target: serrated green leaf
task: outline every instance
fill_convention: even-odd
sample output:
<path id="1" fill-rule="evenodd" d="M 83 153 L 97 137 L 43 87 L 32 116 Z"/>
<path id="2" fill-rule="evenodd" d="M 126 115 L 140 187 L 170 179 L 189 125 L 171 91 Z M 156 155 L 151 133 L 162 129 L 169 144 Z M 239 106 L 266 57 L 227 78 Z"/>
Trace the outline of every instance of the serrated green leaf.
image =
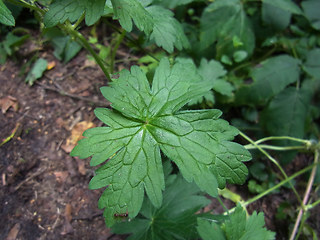
<path id="1" fill-rule="evenodd" d="M 207 7 L 205 9 L 201 17 L 201 31 L 200 38 L 201 44 L 205 49 L 216 42 L 216 55 L 219 60 L 224 55 L 232 58 L 234 52 L 240 50 L 246 51 L 250 55 L 252 54 L 255 44 L 255 38 L 249 18 L 247 16 L 242 3 L 240 0 L 216 0 Z M 237 39 L 243 45 L 235 47 L 233 39 Z"/>
<path id="2" fill-rule="evenodd" d="M 132 20 L 138 28 L 139 29 L 147 34 L 148 34 L 152 31 L 154 23 L 154 21 L 152 17 L 149 13 L 138 0 L 111 0 L 113 6 L 114 12 L 114 18 L 119 20 L 119 21 L 121 25 L 126 31 L 130 32 L 132 29 Z"/>
<path id="3" fill-rule="evenodd" d="M 269 240 L 275 239 L 275 234 L 267 230 L 263 227 L 265 225 L 263 212 L 258 214 L 255 212 L 246 220 L 246 213 L 239 204 L 235 210 L 236 211 L 230 215 L 230 220 L 225 223 L 225 229 L 226 235 L 228 240 L 254 240 L 258 239 Z"/>
<path id="4" fill-rule="evenodd" d="M 158 208 L 154 207 L 146 197 L 141 210 L 141 216 L 128 222 L 118 224 L 112 227 L 113 232 L 120 234 L 126 234 L 130 233 L 132 234 L 128 239 L 136 240 L 145 239 L 151 240 L 162 239 L 170 240 L 181 239 L 195 239 L 197 236 L 195 227 L 197 219 L 197 215 L 194 213 L 211 202 L 203 196 L 199 195 L 199 189 L 196 185 L 188 183 L 180 176 L 171 175 L 167 177 L 166 185 L 166 189 L 164 192 L 163 204 Z"/>
<path id="5" fill-rule="evenodd" d="M 240 88 L 236 95 L 237 99 L 236 103 L 243 104 L 254 104 L 265 103 L 269 99 L 282 91 L 286 87 L 290 84 L 296 82 L 299 78 L 300 73 L 300 69 L 299 65 L 300 61 L 288 55 L 282 55 L 273 57 L 266 60 L 257 66 L 253 68 L 250 75 L 254 81 L 252 84 Z"/>
<path id="6" fill-rule="evenodd" d="M 275 233 L 268 231 L 264 226 L 265 224 L 263 212 L 258 214 L 255 212 L 247 218 L 246 213 L 242 207 L 238 204 L 234 212 L 229 215 L 229 219 L 226 219 L 222 227 L 212 221 L 211 225 L 208 221 L 198 218 L 198 229 L 199 233 L 204 240 L 214 240 L 218 239 L 225 240 L 223 239 L 232 240 L 254 240 L 258 239 L 267 240 L 271 240 L 275 239 Z"/>
<path id="7" fill-rule="evenodd" d="M 320 48 L 315 48 L 307 53 L 306 60 L 304 64 L 303 63 L 303 68 L 309 75 L 318 80 L 320 80 Z"/>
<path id="8" fill-rule="evenodd" d="M 203 240 L 224 240 L 226 239 L 224 234 L 220 226 L 214 222 L 212 221 L 211 223 L 208 221 L 204 219 L 200 218 L 199 217 L 197 221 L 198 227 L 197 225 L 197 230 L 200 236 Z"/>
<path id="9" fill-rule="evenodd" d="M 189 42 L 186 36 L 180 23 L 173 17 L 173 13 L 171 11 L 160 6 L 154 6 L 154 5 L 147 8 L 146 9 L 150 14 L 153 18 L 154 24 L 152 32 L 150 36 L 150 39 L 155 41 L 157 45 L 164 48 L 167 52 L 172 53 L 174 48 L 175 47 L 180 50 L 183 48 L 189 48 L 190 46 Z"/>
<path id="10" fill-rule="evenodd" d="M 41 78 L 44 72 L 46 71 L 47 67 L 47 60 L 43 59 L 44 58 L 39 58 L 34 64 L 32 68 L 29 72 L 25 80 L 29 85 L 33 85 L 33 84 L 37 79 Z"/>
<path id="11" fill-rule="evenodd" d="M 52 27 L 60 23 L 64 23 L 67 19 L 71 22 L 75 22 L 77 20 L 81 17 L 84 12 L 85 14 L 85 20 L 86 24 L 90 26 L 96 22 L 103 14 L 105 2 L 105 0 L 94 0 L 90 1 L 84 0 L 55 0 L 49 7 L 48 11 L 44 17 L 44 22 L 47 27 Z"/>
<path id="12" fill-rule="evenodd" d="M 286 136 L 290 136 L 299 138 L 303 138 L 304 136 L 305 121 L 307 117 L 308 107 L 310 103 L 310 97 L 308 92 L 302 89 L 299 90 L 293 87 L 289 87 L 276 96 L 270 103 L 266 109 L 262 112 L 261 119 L 262 123 L 266 128 L 271 135 Z"/>
<path id="13" fill-rule="evenodd" d="M 101 90 L 104 96 L 112 103 L 111 105 L 116 111 L 105 109 L 96 109 L 96 116 L 109 127 L 91 128 L 84 133 L 85 139 L 81 140 L 71 153 L 72 156 L 86 157 L 93 155 L 91 165 L 98 165 L 109 158 L 108 162 L 97 170 L 97 175 L 90 181 L 90 188 L 98 188 L 108 186 L 99 201 L 99 208 L 105 208 L 105 216 L 108 225 L 112 225 L 116 220 L 114 215 L 128 211 L 131 218 L 135 217 L 140 210 L 145 190 L 153 205 L 160 207 L 162 200 L 162 192 L 164 184 L 160 150 L 178 165 L 185 179 L 190 182 L 194 181 L 200 188 L 213 196 L 217 196 L 217 187 L 224 188 L 226 181 L 241 184 L 246 180 L 247 169 L 242 162 L 251 159 L 250 153 L 240 145 L 230 142 L 239 132 L 223 120 L 219 119 L 221 112 L 215 109 L 195 111 L 177 111 L 191 100 L 204 94 L 213 86 L 209 83 L 201 80 L 193 63 L 176 63 L 171 67 L 167 58 L 163 58 L 155 72 L 152 89 L 143 71 L 135 66 L 131 68 L 131 72 L 124 70 L 120 72 L 120 76 L 111 83 L 109 87 L 103 87 Z"/>
<path id="14" fill-rule="evenodd" d="M 295 14 L 302 14 L 302 12 L 300 8 L 292 1 L 290 0 L 276 0 L 278 1 L 270 0 L 262 0 L 263 2 L 274 6 L 288 12 Z"/>
<path id="15" fill-rule="evenodd" d="M 10 26 L 14 26 L 15 24 L 15 20 L 11 12 L 6 6 L 3 2 L 4 1 L 0 0 L 0 23 Z"/>
<path id="16" fill-rule="evenodd" d="M 319 13 L 320 3 L 318 0 L 306 0 L 301 3 L 305 15 L 311 24 L 314 29 L 320 30 L 320 17 Z"/>

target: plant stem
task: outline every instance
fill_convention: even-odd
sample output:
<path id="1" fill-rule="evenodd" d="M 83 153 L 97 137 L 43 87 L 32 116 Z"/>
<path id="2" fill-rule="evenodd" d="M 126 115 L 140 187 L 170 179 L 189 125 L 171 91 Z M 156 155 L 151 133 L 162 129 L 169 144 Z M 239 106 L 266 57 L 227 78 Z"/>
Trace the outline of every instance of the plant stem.
<path id="1" fill-rule="evenodd" d="M 111 54 L 110 71 L 113 72 L 114 70 L 114 66 L 116 54 L 118 49 L 124 38 L 126 34 L 126 32 L 124 29 L 119 36 L 118 35 L 117 41 L 113 49 Z"/>
<path id="2" fill-rule="evenodd" d="M 250 138 L 246 135 L 240 131 L 240 135 L 243 137 L 253 145 L 259 150 L 273 162 L 278 168 L 286 180 L 288 177 L 287 175 L 281 166 L 277 161 L 276 159 L 275 159 L 270 155 L 255 142 Z M 300 196 L 291 182 L 289 182 L 290 186 L 295 194 L 301 206 L 302 206 L 302 201 L 300 197 Z"/>
<path id="3" fill-rule="evenodd" d="M 301 146 L 293 146 L 283 147 L 268 145 L 259 145 L 260 148 L 265 149 L 280 151 L 297 150 L 305 150 L 306 148 L 307 147 Z M 245 145 L 244 147 L 249 150 L 250 149 L 256 149 L 256 146 L 251 144 L 247 144 L 249 145 Z"/>
<path id="4" fill-rule="evenodd" d="M 311 141 L 307 140 L 306 140 L 298 138 L 286 136 L 271 136 L 269 137 L 263 138 L 257 141 L 254 142 L 257 144 L 259 144 L 266 141 L 275 140 L 289 140 L 303 143 L 306 144 L 307 144 Z"/>
<path id="5" fill-rule="evenodd" d="M 290 235 L 290 240 L 294 240 L 300 223 L 302 217 L 305 210 L 305 206 L 307 203 L 311 190 L 314 180 L 316 173 L 318 160 L 319 158 L 319 150 L 317 150 L 315 151 L 314 160 L 314 166 L 311 173 L 307 186 L 307 187 L 303 200 L 302 206 L 299 211 L 298 216 L 295 223 L 291 236 Z"/>
<path id="6" fill-rule="evenodd" d="M 58 26 L 64 31 L 71 35 L 74 39 L 78 40 L 80 43 L 93 57 L 104 73 L 108 81 L 111 81 L 109 72 L 108 71 L 103 62 L 103 61 L 94 50 L 91 46 L 87 40 L 81 33 L 74 29 L 73 28 L 71 24 L 59 24 Z"/>
<path id="7" fill-rule="evenodd" d="M 276 185 L 271 188 L 270 188 L 256 196 L 242 203 L 241 205 L 245 207 L 252 203 L 269 194 L 273 191 L 279 188 L 288 182 L 289 182 L 293 179 L 303 174 L 316 166 L 317 166 L 318 163 L 313 163 L 313 164 L 297 172 L 286 179 L 282 181 Z M 233 208 L 229 210 L 230 213 L 234 211 L 235 208 Z"/>

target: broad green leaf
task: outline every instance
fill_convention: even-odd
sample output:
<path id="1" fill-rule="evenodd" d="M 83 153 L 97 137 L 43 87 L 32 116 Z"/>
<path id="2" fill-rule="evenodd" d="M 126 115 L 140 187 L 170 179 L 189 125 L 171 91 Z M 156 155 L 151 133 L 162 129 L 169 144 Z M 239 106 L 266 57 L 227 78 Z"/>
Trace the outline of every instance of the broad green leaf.
<path id="1" fill-rule="evenodd" d="M 195 1 L 196 0 L 153 0 L 154 4 L 159 4 L 167 8 L 173 9 L 177 7 L 177 6 L 184 5 L 188 4 Z"/>
<path id="2" fill-rule="evenodd" d="M 114 12 L 114 18 L 119 20 L 119 21 L 121 25 L 126 31 L 130 32 L 132 29 L 132 20 L 138 28 L 139 29 L 147 34 L 148 34 L 152 31 L 154 23 L 154 21 L 151 15 L 150 14 L 143 6 L 139 1 L 140 0 L 111 0 L 113 6 Z"/>
<path id="3" fill-rule="evenodd" d="M 273 5 L 263 2 L 262 5 L 262 21 L 273 29 L 280 31 L 286 28 L 290 23 L 292 13 L 283 9 Z"/>
<path id="4" fill-rule="evenodd" d="M 6 6 L 3 2 L 4 1 L 0 0 L 0 23 L 10 26 L 14 26 L 15 24 L 15 20 L 11 12 Z"/>
<path id="5" fill-rule="evenodd" d="M 320 30 L 320 16 L 319 12 L 320 6 L 320 1 L 316 0 L 306 0 L 301 3 L 305 15 L 311 24 L 314 29 Z"/>
<path id="6" fill-rule="evenodd" d="M 304 64 L 303 63 L 303 68 L 309 75 L 318 80 L 320 80 L 320 48 L 315 48 L 307 53 L 306 60 Z"/>
<path id="7" fill-rule="evenodd" d="M 48 64 L 46 60 L 42 58 L 39 58 L 34 64 L 32 68 L 29 72 L 25 80 L 29 85 L 33 85 L 33 84 L 37 79 L 41 78 L 44 72 L 46 71 L 47 67 Z"/>
<path id="8" fill-rule="evenodd" d="M 219 119 L 221 112 L 215 109 L 191 111 L 179 111 L 179 109 L 195 98 L 207 93 L 212 87 L 212 83 L 201 80 L 193 63 L 182 64 L 178 62 L 171 66 L 167 58 L 163 58 L 156 69 L 151 90 L 148 80 L 142 70 L 135 66 L 131 67 L 131 72 L 124 70 L 120 72 L 119 78 L 114 80 L 109 86 L 101 89 L 102 93 L 112 104 L 113 111 L 108 109 L 96 109 L 95 115 L 108 126 L 86 130 L 84 137 L 73 150 L 71 154 L 83 158 L 93 155 L 91 165 L 98 165 L 109 159 L 105 164 L 96 171 L 97 175 L 90 181 L 90 188 L 94 189 L 108 186 L 99 201 L 99 208 L 105 208 L 106 223 L 111 226 L 116 220 L 113 214 L 129 212 L 129 217 L 133 218 L 137 215 L 141 207 L 145 191 L 152 204 L 156 207 L 161 206 L 164 186 L 164 179 L 160 154 L 160 150 L 171 160 L 175 162 L 185 179 L 190 182 L 195 182 L 201 189 L 213 196 L 217 196 L 217 187 L 224 188 L 226 181 L 239 184 L 245 181 L 247 173 L 247 167 L 241 162 L 250 160 L 251 156 L 241 145 L 230 142 L 238 132 L 235 128 L 230 126 L 226 121 Z"/>
<path id="9" fill-rule="evenodd" d="M 201 31 L 200 38 L 203 48 L 206 48 L 216 42 L 216 55 L 218 59 L 221 59 L 223 55 L 227 56 L 232 59 L 234 52 L 241 50 L 246 51 L 250 55 L 252 54 L 255 44 L 255 37 L 248 17 L 247 16 L 242 3 L 240 0 L 216 0 L 207 7 L 205 9 L 201 17 Z M 235 39 L 237 39 L 237 44 L 235 44 Z"/>
<path id="10" fill-rule="evenodd" d="M 288 12 L 295 14 L 302 14 L 302 12 L 300 8 L 291 0 L 275 0 L 277 1 L 271 0 L 262 0 L 263 2 L 274 6 Z"/>
<path id="11" fill-rule="evenodd" d="M 171 11 L 164 8 L 160 6 L 151 6 L 145 9 L 149 12 L 153 19 L 154 23 L 153 29 L 149 39 L 154 40 L 157 45 L 164 48 L 167 52 L 172 53 L 175 47 L 180 50 L 183 48 L 190 48 L 189 42 L 185 34 L 181 25 L 173 16 L 174 15 Z"/>
<path id="12" fill-rule="evenodd" d="M 44 22 L 47 27 L 52 27 L 60 23 L 64 23 L 67 19 L 71 22 L 75 22 L 77 20 L 81 17 L 84 12 L 85 14 L 85 20 L 86 24 L 90 26 L 96 22 L 103 14 L 105 4 L 105 0 L 94 0 L 90 1 L 84 0 L 55 0 L 49 7 L 48 11 L 44 17 Z"/>
<path id="13" fill-rule="evenodd" d="M 239 89 L 236 96 L 237 98 L 237 103 L 242 104 L 254 104 L 265 103 L 269 99 L 282 91 L 286 87 L 290 84 L 295 82 L 299 79 L 300 71 L 299 65 L 300 61 L 295 59 L 288 55 L 282 55 L 273 57 L 266 60 L 253 68 L 250 74 L 253 80 L 253 84 L 246 85 Z"/>
<path id="14" fill-rule="evenodd" d="M 310 97 L 308 92 L 302 89 L 298 90 L 293 87 L 289 87 L 276 96 L 270 103 L 266 109 L 262 112 L 261 119 L 262 123 L 266 128 L 268 132 L 272 135 L 285 136 L 290 136 L 300 138 L 304 137 L 305 122 L 307 117 L 308 110 L 310 102 Z"/>
<path id="15" fill-rule="evenodd" d="M 199 189 L 196 185 L 188 183 L 180 176 L 171 175 L 165 179 L 167 179 L 166 185 L 166 189 L 164 192 L 163 204 L 158 208 L 154 207 L 146 197 L 141 210 L 141 216 L 128 222 L 120 223 L 112 227 L 113 232 L 120 234 L 133 234 L 127 239 L 138 240 L 146 239 L 150 240 L 163 239 L 169 240 L 182 239 L 197 239 L 197 233 L 195 226 L 196 226 L 197 218 L 196 212 L 211 202 L 203 196 L 199 195 Z"/>

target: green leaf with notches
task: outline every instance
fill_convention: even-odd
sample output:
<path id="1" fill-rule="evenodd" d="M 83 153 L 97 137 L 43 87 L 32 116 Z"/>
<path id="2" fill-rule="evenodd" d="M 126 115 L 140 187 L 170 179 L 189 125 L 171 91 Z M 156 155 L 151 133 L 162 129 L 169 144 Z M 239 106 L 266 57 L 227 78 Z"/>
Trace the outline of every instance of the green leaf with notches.
<path id="1" fill-rule="evenodd" d="M 131 32 L 133 26 L 132 22 L 134 22 L 138 29 L 145 32 L 147 34 L 149 34 L 152 30 L 154 23 L 153 19 L 149 12 L 143 6 L 140 1 L 136 0 L 111 0 L 113 8 L 114 14 L 114 18 L 119 20 L 120 25 L 126 30 L 126 31 Z"/>
<path id="2" fill-rule="evenodd" d="M 89 1 L 85 0 L 55 0 L 49 7 L 48 11 L 44 17 L 44 22 L 47 27 L 52 27 L 60 23 L 63 24 L 67 19 L 71 22 L 75 22 L 81 17 L 84 12 L 85 14 L 85 23 L 89 26 L 95 23 L 103 14 L 105 4 L 105 0 L 93 0 Z"/>
<path id="3" fill-rule="evenodd" d="M 167 52 L 172 53 L 175 46 L 178 50 L 182 50 L 182 48 L 189 48 L 190 46 L 189 42 L 185 34 L 181 25 L 173 16 L 174 15 L 171 11 L 160 6 L 152 6 L 145 8 L 151 15 L 153 19 L 154 23 L 153 29 L 150 35 L 150 39 L 155 41 L 156 44 L 166 50 Z"/>
<path id="4" fill-rule="evenodd" d="M 201 190 L 213 196 L 217 196 L 217 187 L 223 188 L 227 182 L 239 184 L 244 183 L 248 171 L 243 162 L 251 159 L 250 153 L 240 145 L 230 141 L 239 133 L 237 129 L 229 125 L 226 121 L 219 119 L 221 112 L 216 109 L 188 111 L 179 111 L 179 109 L 195 98 L 202 96 L 212 88 L 212 81 L 202 81 L 201 76 L 194 72 L 195 66 L 191 63 L 182 64 L 178 62 L 171 67 L 168 58 L 163 58 L 155 72 L 152 88 L 142 70 L 138 66 L 133 66 L 130 71 L 122 70 L 119 77 L 112 82 L 109 87 L 101 87 L 102 95 L 109 100 L 113 109 L 99 108 L 95 110 L 96 116 L 108 126 L 87 130 L 83 135 L 87 138 L 81 139 L 70 155 L 86 158 L 92 155 L 91 165 L 96 166 L 109 159 L 104 165 L 99 168 L 90 183 L 92 189 L 107 187 L 99 201 L 99 208 L 105 208 L 106 223 L 110 226 L 116 222 L 115 214 L 128 212 L 131 218 L 135 217 L 140 210 L 145 192 L 155 207 L 161 206 L 162 200 L 162 192 L 165 186 L 160 151 L 164 154 L 178 166 L 184 178 L 189 182 L 195 182 Z"/>

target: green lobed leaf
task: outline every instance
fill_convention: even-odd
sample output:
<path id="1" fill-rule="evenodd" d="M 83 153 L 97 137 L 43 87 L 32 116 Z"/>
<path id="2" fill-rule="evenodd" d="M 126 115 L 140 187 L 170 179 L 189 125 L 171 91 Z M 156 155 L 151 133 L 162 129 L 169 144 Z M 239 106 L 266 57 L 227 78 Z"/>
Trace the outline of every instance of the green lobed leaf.
<path id="1" fill-rule="evenodd" d="M 230 214 L 228 219 L 224 220 L 224 222 L 221 226 L 214 222 L 210 223 L 204 219 L 198 218 L 198 226 L 197 228 L 200 235 L 204 240 L 226 240 L 254 240 L 258 239 L 267 240 L 271 240 L 275 239 L 275 233 L 269 231 L 264 227 L 265 223 L 264 218 L 264 214 L 262 213 L 257 214 L 255 211 L 251 216 L 247 217 L 246 213 L 242 207 L 238 204 L 234 212 Z"/>
<path id="2" fill-rule="evenodd" d="M 164 187 L 164 179 L 160 154 L 160 150 L 173 161 L 177 164 L 184 178 L 189 182 L 193 181 L 204 191 L 216 197 L 218 187 L 223 188 L 226 182 L 241 184 L 246 180 L 247 169 L 242 162 L 250 160 L 251 156 L 241 145 L 230 142 L 238 132 L 235 128 L 230 126 L 226 121 L 219 119 L 221 112 L 215 109 L 191 111 L 177 111 L 194 98 L 202 96 L 212 88 L 212 83 L 201 80 L 193 63 L 184 64 L 177 62 L 171 67 L 167 58 L 163 58 L 156 69 L 151 90 L 148 81 L 143 71 L 136 66 L 131 67 L 131 72 L 125 70 L 121 71 L 119 78 L 114 80 L 109 87 L 101 88 L 102 93 L 112 104 L 114 111 L 107 109 L 96 109 L 95 115 L 108 126 L 90 129 L 83 134 L 86 138 L 81 140 L 71 153 L 71 155 L 83 158 L 93 155 L 91 165 L 98 165 L 109 159 L 106 164 L 99 168 L 90 183 L 90 188 L 94 189 L 108 186 L 99 200 L 99 208 L 105 208 L 106 223 L 110 226 L 116 221 L 114 214 L 129 212 L 129 217 L 133 218 L 137 215 L 141 207 L 145 190 L 151 202 L 156 208 L 162 204 L 162 191 Z"/>
<path id="3" fill-rule="evenodd" d="M 126 239 L 138 240 L 146 239 L 150 240 L 161 239 L 173 240 L 178 239 L 195 239 L 197 236 L 197 232 L 195 228 L 197 219 L 196 212 L 211 202 L 203 196 L 199 195 L 199 189 L 196 185 L 188 183 L 179 175 L 171 175 L 167 177 L 166 188 L 164 192 L 163 204 L 158 208 L 154 207 L 146 197 L 141 210 L 141 216 L 134 219 L 129 222 L 125 222 L 117 224 L 112 227 L 112 231 L 118 234 L 133 234 Z"/>
<path id="4" fill-rule="evenodd" d="M 300 69 L 299 65 L 300 61 L 288 55 L 278 55 L 280 56 L 273 57 L 266 60 L 253 68 L 250 75 L 254 81 L 252 84 L 246 85 L 239 89 L 236 96 L 237 100 L 236 102 L 240 104 L 246 103 L 247 104 L 254 104 L 265 103 L 269 99 L 282 91 L 286 87 L 290 84 L 296 82 L 299 78 L 300 73 Z"/>
<path id="5" fill-rule="evenodd" d="M 258 215 L 255 211 L 247 220 L 246 213 L 239 204 L 235 210 L 230 216 L 230 220 L 225 222 L 225 229 L 226 235 L 228 240 L 254 240 L 258 239 L 269 240 L 275 239 L 275 233 L 271 232 L 264 228 L 264 213 L 259 213 Z"/>
<path id="6" fill-rule="evenodd" d="M 167 52 L 172 53 L 174 48 L 175 47 L 180 50 L 183 48 L 189 48 L 190 46 L 189 42 L 185 34 L 181 25 L 173 16 L 174 15 L 171 11 L 160 6 L 151 6 L 145 9 L 150 13 L 153 19 L 154 23 L 152 32 L 150 36 L 150 39 L 155 41 L 157 45 L 164 48 Z"/>
<path id="7" fill-rule="evenodd" d="M 44 22 L 47 27 L 52 27 L 60 23 L 64 23 L 67 19 L 71 22 L 75 22 L 77 20 L 81 17 L 84 12 L 85 14 L 85 20 L 86 24 L 90 26 L 96 22 L 103 14 L 105 4 L 105 0 L 94 0 L 90 1 L 84 0 L 55 0 L 49 7 L 48 11 L 44 17 Z"/>
<path id="8" fill-rule="evenodd" d="M 292 1 L 290 0 L 276 0 L 278 1 L 270 0 L 262 0 L 263 2 L 274 6 L 288 12 L 295 14 L 302 14 L 302 12 L 300 8 Z"/>
<path id="9" fill-rule="evenodd" d="M 113 6 L 114 12 L 114 18 L 119 20 L 119 21 L 121 25 L 126 31 L 130 32 L 132 29 L 132 20 L 138 28 L 139 29 L 147 34 L 148 34 L 152 31 L 154 23 L 154 21 L 151 15 L 150 14 L 144 7 L 140 2 L 139 0 L 111 0 Z"/>
<path id="10" fill-rule="evenodd" d="M 4 24 L 5 25 L 11 26 L 15 26 L 15 20 L 11 12 L 6 6 L 3 2 L 4 1 L 0 0 L 0 23 Z"/>
<path id="11" fill-rule="evenodd" d="M 201 17 L 201 30 L 200 39 L 203 48 L 207 48 L 211 45 L 216 42 L 216 55 L 219 60 L 224 56 L 231 58 L 236 51 L 242 50 L 246 52 L 250 55 L 252 54 L 255 44 L 255 38 L 249 18 L 247 16 L 242 3 L 240 0 L 216 0 L 207 7 L 205 9 Z M 235 44 L 234 39 L 237 39 L 238 44 Z"/>
<path id="12" fill-rule="evenodd" d="M 314 29 L 319 30 L 320 30 L 320 16 L 319 11 L 320 5 L 320 1 L 316 0 L 306 0 L 301 3 L 305 15 L 311 24 Z"/>

